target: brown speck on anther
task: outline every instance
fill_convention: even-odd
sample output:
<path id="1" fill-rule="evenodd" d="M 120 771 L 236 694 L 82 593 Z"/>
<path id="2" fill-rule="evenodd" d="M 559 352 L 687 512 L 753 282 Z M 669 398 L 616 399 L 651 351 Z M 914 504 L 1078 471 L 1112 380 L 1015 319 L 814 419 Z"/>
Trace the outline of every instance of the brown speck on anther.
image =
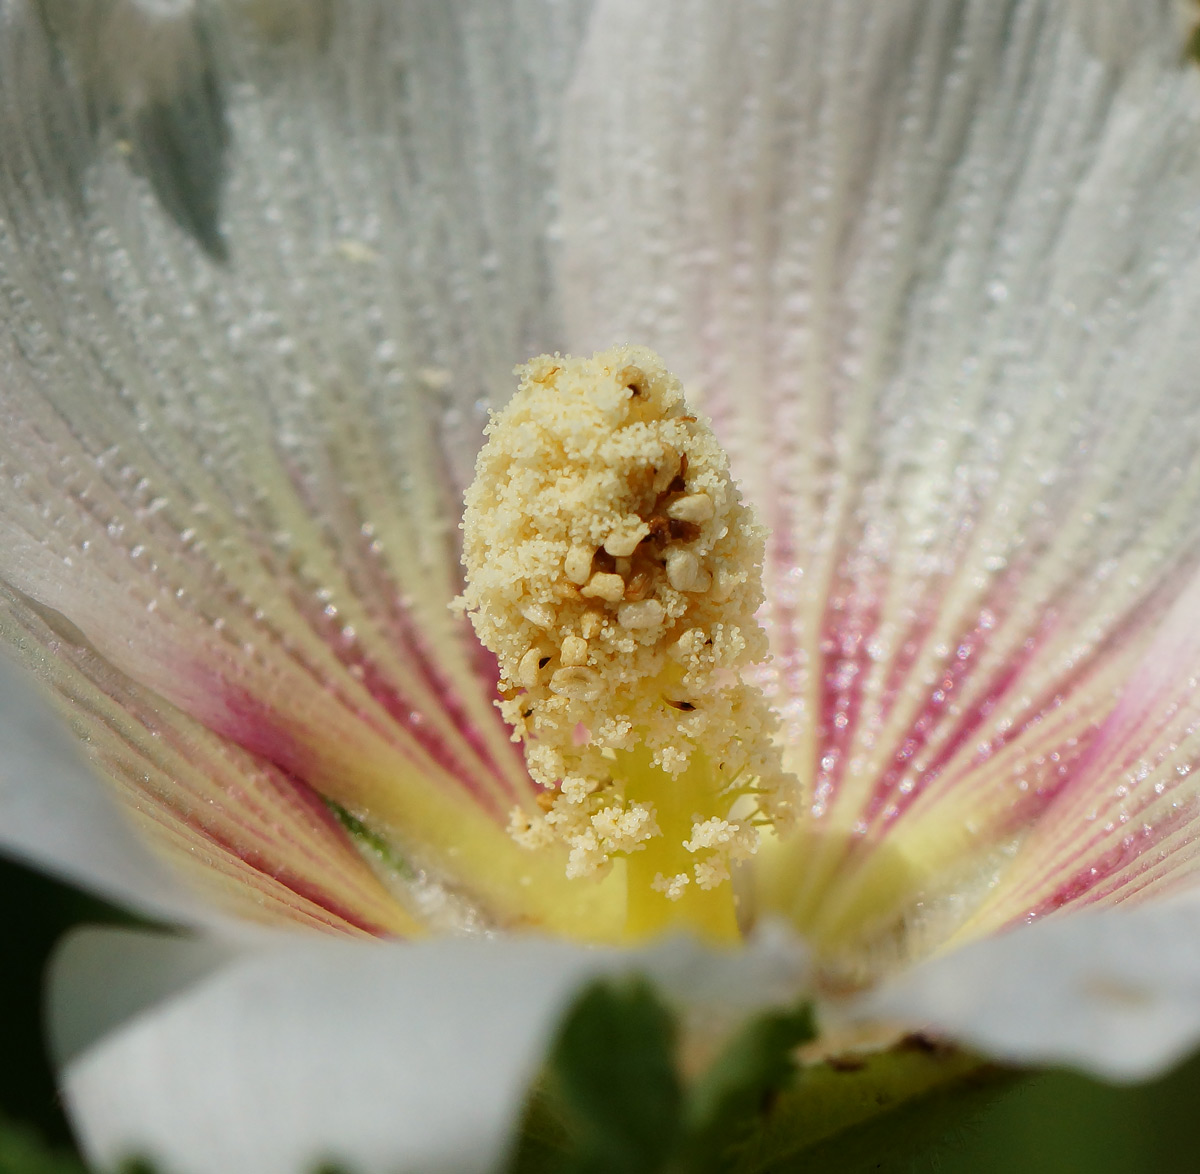
<path id="1" fill-rule="evenodd" d="M 666 704 L 678 710 L 685 712 L 691 712 L 697 708 L 693 703 L 685 701 L 678 701 L 667 698 L 664 698 Z"/>
<path id="2" fill-rule="evenodd" d="M 631 365 L 621 370 L 617 376 L 627 390 L 640 397 L 644 391 L 645 372 L 635 365 Z"/>
<path id="3" fill-rule="evenodd" d="M 670 537 L 674 540 L 684 542 L 693 542 L 699 537 L 702 531 L 700 526 L 693 522 L 670 518 L 668 524 Z"/>
<path id="4" fill-rule="evenodd" d="M 644 541 L 661 544 L 670 538 L 670 520 L 658 514 L 649 519 L 647 523 L 650 528 L 650 533 Z"/>

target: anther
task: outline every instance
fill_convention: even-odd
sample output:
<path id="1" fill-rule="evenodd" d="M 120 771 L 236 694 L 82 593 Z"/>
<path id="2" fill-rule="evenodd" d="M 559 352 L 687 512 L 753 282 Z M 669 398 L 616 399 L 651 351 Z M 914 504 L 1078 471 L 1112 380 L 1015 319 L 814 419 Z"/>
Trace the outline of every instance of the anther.
<path id="1" fill-rule="evenodd" d="M 585 547 L 577 545 L 571 547 L 564 558 L 564 574 L 569 581 L 577 585 L 581 586 L 587 583 L 590 578 L 594 551 Z"/>
<path id="2" fill-rule="evenodd" d="M 562 667 L 551 676 L 549 687 L 553 693 L 575 700 L 587 701 L 596 699 L 602 694 L 602 688 L 599 675 L 590 669 L 582 666 Z"/>
<path id="3" fill-rule="evenodd" d="M 669 503 L 666 510 L 669 517 L 682 521 L 700 524 L 710 521 L 714 517 L 715 509 L 712 499 L 706 493 L 693 493 Z"/>
<path id="4" fill-rule="evenodd" d="M 547 604 L 536 602 L 525 605 L 521 609 L 521 614 L 531 623 L 542 628 L 551 628 L 554 624 L 555 617 L 553 611 Z"/>
<path id="5" fill-rule="evenodd" d="M 620 575 L 613 573 L 598 573 L 592 575 L 587 585 L 581 589 L 581 595 L 590 598 L 597 598 L 612 602 L 618 602 L 624 597 L 625 583 Z"/>
<path id="6" fill-rule="evenodd" d="M 588 657 L 588 644 L 586 640 L 574 635 L 568 635 L 563 640 L 560 653 L 562 664 L 567 667 L 585 665 Z"/>
<path id="7" fill-rule="evenodd" d="M 531 648 L 521 659 L 518 665 L 516 676 L 517 683 L 527 689 L 532 688 L 539 683 L 541 654 L 538 649 Z"/>
<path id="8" fill-rule="evenodd" d="M 708 590 L 712 582 L 711 574 L 702 567 L 696 555 L 690 550 L 676 548 L 668 551 L 665 562 L 667 577 L 672 587 L 682 592 L 702 592 Z"/>
<path id="9" fill-rule="evenodd" d="M 650 532 L 650 528 L 646 523 L 639 520 L 635 525 L 623 525 L 613 530 L 605 539 L 603 546 L 608 553 L 618 558 L 628 557 L 632 555 L 640 543 Z"/>
<path id="10" fill-rule="evenodd" d="M 754 849 L 756 819 L 788 813 L 791 781 L 783 774 L 774 738 L 775 720 L 763 694 L 742 679 L 742 668 L 767 656 L 766 635 L 753 617 L 762 600 L 760 573 L 764 535 L 730 479 L 727 460 L 709 426 L 688 412 L 679 383 L 646 348 L 620 347 L 587 359 L 543 355 L 518 370 L 523 382 L 511 404 L 493 416 L 465 504 L 463 556 L 468 580 L 461 603 L 481 640 L 497 656 L 504 685 L 498 707 L 524 743 L 530 776 L 545 790 L 512 818 L 512 834 L 531 849 L 556 841 L 566 846 L 568 876 L 602 875 L 615 855 L 630 855 L 630 875 L 671 898 L 692 897 L 729 876 L 729 863 Z M 689 770 L 687 808 L 656 794 L 657 781 L 676 789 Z M 757 787 L 754 797 L 722 794 L 730 776 Z"/>
<path id="11" fill-rule="evenodd" d="M 665 610 L 660 602 L 654 599 L 646 599 L 640 601 L 621 604 L 618 610 L 618 622 L 624 628 L 630 630 L 642 630 L 653 629 L 661 626 L 665 617 Z"/>

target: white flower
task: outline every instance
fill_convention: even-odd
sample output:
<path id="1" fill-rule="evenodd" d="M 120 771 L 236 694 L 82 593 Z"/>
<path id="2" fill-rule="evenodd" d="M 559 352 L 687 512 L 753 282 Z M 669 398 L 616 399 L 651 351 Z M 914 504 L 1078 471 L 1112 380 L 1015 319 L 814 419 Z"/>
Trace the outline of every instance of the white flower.
<path id="1" fill-rule="evenodd" d="M 487 407 L 509 398 L 513 365 L 543 351 L 589 351 L 628 341 L 656 348 L 712 419 L 745 495 L 769 526 L 764 619 L 775 656 L 760 682 L 775 703 L 802 827 L 747 864 L 743 923 L 783 919 L 813 945 L 818 984 L 868 991 L 827 1005 L 827 1022 L 881 1018 L 938 1029 L 1016 1062 L 1067 1060 L 1119 1078 L 1153 1072 L 1200 1038 L 1200 914 L 1194 890 L 1200 513 L 1200 75 L 1182 60 L 1183 31 L 1166 4 L 1056 0 L 822 0 L 730 5 L 721 0 L 463 0 L 455 3 L 33 4 L 7 0 L 0 15 L 0 630 L 87 750 L 85 771 L 17 676 L 0 677 L 0 845 L 134 907 L 208 931 L 195 940 L 89 934 L 68 944 L 59 965 L 56 1024 L 68 1100 L 90 1156 L 102 1162 L 141 1145 L 189 1171 L 289 1171 L 327 1154 L 371 1170 L 486 1168 L 496 1160 L 559 1008 L 588 973 L 644 964 L 683 999 L 755 1006 L 799 991 L 803 962 L 777 941 L 723 959 L 675 944 L 636 955 L 519 936 L 519 928 L 587 943 L 623 941 L 621 878 L 571 881 L 552 851 L 526 852 L 505 831 L 513 805 L 533 808 L 535 790 L 492 704 L 496 672 L 447 603 L 459 592 L 457 520 Z"/>

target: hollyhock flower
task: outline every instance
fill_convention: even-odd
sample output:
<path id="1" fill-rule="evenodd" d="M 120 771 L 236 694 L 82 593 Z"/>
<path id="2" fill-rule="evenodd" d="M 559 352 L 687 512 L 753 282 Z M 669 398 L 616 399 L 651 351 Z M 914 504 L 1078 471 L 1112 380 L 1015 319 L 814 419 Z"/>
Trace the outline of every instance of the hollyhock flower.
<path id="1" fill-rule="evenodd" d="M 133 908 L 206 931 L 191 939 L 91 932 L 68 944 L 57 968 L 55 1031 L 71 1113 L 98 1163 L 144 1148 L 180 1170 L 292 1170 L 331 1155 L 363 1169 L 486 1168 L 497 1159 L 555 1018 L 587 974 L 644 966 L 686 1002 L 738 1012 L 816 990 L 831 1033 L 879 1023 L 929 1027 L 1014 1062 L 1069 1060 L 1117 1078 L 1154 1072 L 1200 1037 L 1200 908 L 1194 895 L 1200 398 L 1195 381 L 1200 278 L 1200 87 L 1174 7 L 1061 0 L 799 0 L 731 6 L 716 0 L 520 0 L 382 5 L 258 1 L 231 7 L 9 0 L 0 10 L 0 632 L 87 753 L 85 770 L 20 676 L 0 682 L 0 844 Z M 509 738 L 547 668 L 593 670 L 584 633 L 500 669 L 460 611 L 460 516 L 487 415 L 514 395 L 513 367 L 541 354 L 588 355 L 625 343 L 655 349 L 722 444 L 743 499 L 765 525 L 760 622 L 772 655 L 743 679 L 771 704 L 719 752 L 770 776 L 772 801 L 681 816 L 701 870 L 648 869 L 650 820 L 668 826 L 662 779 L 692 760 L 659 729 L 583 728 L 569 779 Z M 622 739 L 645 748 L 648 790 L 566 844 L 537 829 Z M 654 632 L 670 615 L 627 596 L 645 523 L 614 539 L 591 597 L 632 631 Z M 725 939 L 780 921 L 808 942 L 813 968 L 777 937 L 728 953 L 654 943 L 676 924 L 711 929 L 692 897 L 723 903 Z M 661 533 L 686 545 L 709 519 L 679 463 L 661 487 Z M 754 566 L 708 566 L 687 549 L 661 564 L 680 598 Z M 679 731 L 736 677 L 714 669 L 710 694 L 676 704 Z"/>

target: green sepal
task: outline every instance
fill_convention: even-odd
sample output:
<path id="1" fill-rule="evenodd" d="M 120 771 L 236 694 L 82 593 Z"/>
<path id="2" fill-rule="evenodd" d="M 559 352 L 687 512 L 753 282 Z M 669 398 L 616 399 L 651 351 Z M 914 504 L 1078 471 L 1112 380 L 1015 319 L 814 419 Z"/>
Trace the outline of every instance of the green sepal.
<path id="1" fill-rule="evenodd" d="M 795 1049 L 815 1038 L 816 1027 L 811 1004 L 804 1003 L 791 1010 L 766 1013 L 750 1021 L 725 1047 L 689 1090 L 685 1119 L 684 1169 L 695 1174 L 708 1174 L 725 1168 L 725 1155 L 730 1146 L 769 1104 L 773 1096 L 790 1083 L 796 1072 Z"/>
<path id="2" fill-rule="evenodd" d="M 677 1032 L 674 1017 L 647 981 L 635 978 L 619 982 L 599 981 L 589 986 L 573 1005 L 561 1027 L 547 1067 L 544 1093 L 563 1126 L 564 1145 L 553 1168 L 566 1174 L 603 1174 L 607 1171 L 650 1174 L 664 1170 L 679 1145 L 683 1108 L 683 1090 L 674 1062 Z"/>
<path id="3" fill-rule="evenodd" d="M 841 1174 L 935 1168 L 944 1149 L 997 1097 L 1025 1074 L 995 1066 L 959 1049 L 937 1045 L 916 1034 L 880 1051 L 840 1057 L 801 1067 L 796 1079 L 774 1097 L 769 1107 L 748 1126 L 719 1169 L 730 1174 L 785 1174 L 802 1171 Z"/>
<path id="4" fill-rule="evenodd" d="M 587 988 L 569 1011 L 528 1108 L 509 1174 L 597 1174 L 601 1171 L 627 1171 L 631 1174 L 750 1174 L 819 1170 L 824 1174 L 866 1170 L 906 1170 L 913 1159 L 931 1156 L 1016 1076 L 962 1052 L 913 1035 L 882 1051 L 800 1065 L 797 1048 L 815 1037 L 810 1006 L 755 1016 L 723 1047 L 709 1067 L 686 1083 L 678 1073 L 676 1017 L 645 980 L 600 981 Z"/>

